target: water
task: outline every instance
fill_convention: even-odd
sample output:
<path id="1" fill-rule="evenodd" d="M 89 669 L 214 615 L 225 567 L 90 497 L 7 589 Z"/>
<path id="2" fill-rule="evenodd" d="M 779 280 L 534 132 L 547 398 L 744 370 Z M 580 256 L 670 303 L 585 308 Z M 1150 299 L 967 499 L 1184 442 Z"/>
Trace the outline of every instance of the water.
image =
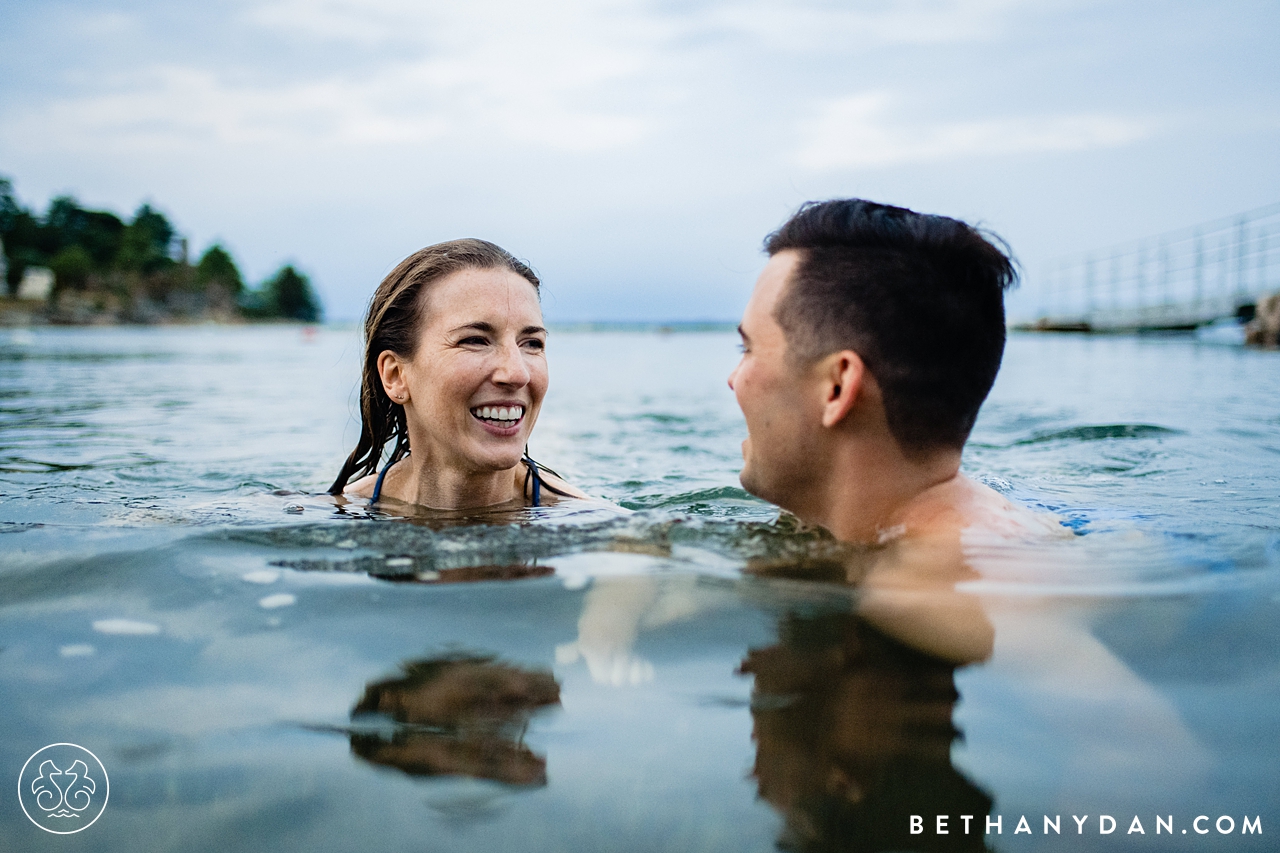
<path id="1" fill-rule="evenodd" d="M 724 380 L 736 359 L 733 334 L 553 333 L 551 387 L 531 450 L 573 482 L 634 512 L 561 506 L 519 513 L 375 517 L 358 507 L 340 513 L 323 494 L 353 440 L 358 340 L 346 329 L 21 330 L 0 337 L 0 782 L 45 744 L 70 741 L 94 751 L 110 774 L 110 803 L 97 823 L 77 835 L 53 836 L 31 825 L 12 792 L 0 799 L 0 847 L 16 850 L 771 850 L 776 849 L 1269 850 L 1280 827 L 1280 520 L 1280 357 L 1181 338 L 1014 337 L 965 459 L 966 470 L 1022 503 L 1056 512 L 1077 535 L 1045 552 L 972 543 L 981 577 L 964 586 L 995 630 L 991 660 L 959 666 L 919 653 L 853 613 L 861 593 L 814 577 L 845 552 L 819 534 L 798 532 L 736 486 L 744 427 Z M 1115 818 L 1115 832 L 1100 835 L 1099 816 Z M 1246 817 L 1263 833 L 1241 835 Z"/>

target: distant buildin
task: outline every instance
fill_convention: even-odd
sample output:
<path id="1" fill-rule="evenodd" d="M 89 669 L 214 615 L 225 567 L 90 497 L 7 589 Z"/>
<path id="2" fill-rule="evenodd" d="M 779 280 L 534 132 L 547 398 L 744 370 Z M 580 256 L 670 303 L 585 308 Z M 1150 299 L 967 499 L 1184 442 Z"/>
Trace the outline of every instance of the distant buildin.
<path id="1" fill-rule="evenodd" d="M 53 271 L 45 267 L 27 267 L 24 272 L 16 295 L 18 299 L 29 300 L 47 301 L 52 292 L 55 279 Z"/>

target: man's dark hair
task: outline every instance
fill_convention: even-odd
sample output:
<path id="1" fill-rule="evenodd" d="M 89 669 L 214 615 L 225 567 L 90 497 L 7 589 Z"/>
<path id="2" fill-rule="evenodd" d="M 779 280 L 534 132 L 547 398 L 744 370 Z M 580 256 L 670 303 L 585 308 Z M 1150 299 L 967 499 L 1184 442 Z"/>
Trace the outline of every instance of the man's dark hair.
<path id="1" fill-rule="evenodd" d="M 963 446 L 998 372 L 1005 342 L 1004 291 L 1014 284 L 1018 274 L 1002 240 L 957 220 L 857 199 L 809 202 L 764 241 L 769 255 L 793 249 L 802 256 L 774 313 L 785 334 L 789 355 L 806 364 L 844 348 L 857 352 L 881 388 L 890 431 L 907 453 Z"/>

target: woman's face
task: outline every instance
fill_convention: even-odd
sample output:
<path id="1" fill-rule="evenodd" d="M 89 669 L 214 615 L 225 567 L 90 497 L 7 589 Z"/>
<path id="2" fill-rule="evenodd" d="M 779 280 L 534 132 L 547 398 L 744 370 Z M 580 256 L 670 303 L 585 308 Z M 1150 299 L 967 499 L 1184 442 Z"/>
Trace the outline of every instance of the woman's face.
<path id="1" fill-rule="evenodd" d="M 421 461 L 452 466 L 467 472 L 499 471 L 515 466 L 520 460 L 549 384 L 545 351 L 546 334 L 535 289 L 526 279 L 506 269 L 463 269 L 429 285 L 416 353 L 408 362 L 397 359 L 382 370 L 384 386 L 392 400 L 403 399 L 413 452 Z"/>

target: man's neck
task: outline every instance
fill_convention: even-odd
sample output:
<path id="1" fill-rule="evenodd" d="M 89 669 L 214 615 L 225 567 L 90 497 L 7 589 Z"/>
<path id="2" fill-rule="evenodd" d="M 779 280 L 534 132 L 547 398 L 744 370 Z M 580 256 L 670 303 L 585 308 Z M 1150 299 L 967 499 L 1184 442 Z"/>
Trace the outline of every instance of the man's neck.
<path id="1" fill-rule="evenodd" d="M 821 524 L 843 541 L 879 544 L 902 533 L 923 515 L 930 515 L 929 506 L 935 502 L 931 497 L 948 490 L 959 481 L 960 451 L 934 451 L 924 456 L 906 456 L 894 440 L 850 441 L 834 449 L 825 485 L 815 491 L 814 498 L 799 517 Z M 944 507 L 947 501 L 935 501 Z"/>

